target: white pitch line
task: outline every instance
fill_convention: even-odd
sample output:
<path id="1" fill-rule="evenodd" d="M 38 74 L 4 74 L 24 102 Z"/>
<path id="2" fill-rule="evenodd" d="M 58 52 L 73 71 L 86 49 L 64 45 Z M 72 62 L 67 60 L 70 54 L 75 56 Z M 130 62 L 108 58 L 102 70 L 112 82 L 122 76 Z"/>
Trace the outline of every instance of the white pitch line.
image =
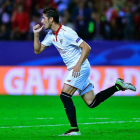
<path id="1" fill-rule="evenodd" d="M 41 119 L 39 120 L 43 119 L 41 120 L 46 119 L 55 119 L 53 118 L 0 118 L 1 119 L 7 119 L 5 120 L 10 119 L 29 119 L 27 120 L 34 119 Z M 86 119 L 110 119 L 108 118 L 83 118 Z M 67 119 L 65 118 L 56 118 L 59 119 Z M 84 119 L 82 118 L 77 118 L 80 119 Z"/>
<path id="2" fill-rule="evenodd" d="M 91 119 L 110 119 L 108 118 L 88 118 Z"/>
<path id="3" fill-rule="evenodd" d="M 53 118 L 0 118 L 1 119 L 55 119 Z"/>
<path id="4" fill-rule="evenodd" d="M 52 118 L 33 118 L 36 119 L 54 119 Z"/>
<path id="5" fill-rule="evenodd" d="M 0 127 L 1 128 L 12 128 L 10 127 Z"/>
<path id="6" fill-rule="evenodd" d="M 115 123 L 129 123 L 136 122 L 136 123 L 140 122 L 140 121 L 111 121 L 109 122 L 100 122 L 86 123 L 78 123 L 81 125 L 96 124 L 102 124 Z M 68 124 L 58 124 L 56 125 L 42 125 L 28 126 L 18 126 L 4 127 L 5 126 L 0 127 L 1 128 L 20 128 L 33 127 L 40 127 L 53 126 L 57 126 L 70 125 Z"/>
<path id="7" fill-rule="evenodd" d="M 140 119 L 140 118 L 132 118 L 135 119 Z"/>

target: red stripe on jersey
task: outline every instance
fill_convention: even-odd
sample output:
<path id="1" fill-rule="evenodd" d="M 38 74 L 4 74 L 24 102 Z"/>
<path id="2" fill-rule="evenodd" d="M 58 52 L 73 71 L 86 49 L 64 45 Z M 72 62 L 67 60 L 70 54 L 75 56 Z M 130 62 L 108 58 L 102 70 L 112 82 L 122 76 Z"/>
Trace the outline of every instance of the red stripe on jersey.
<path id="1" fill-rule="evenodd" d="M 83 40 L 79 46 L 84 42 Z"/>
<path id="2" fill-rule="evenodd" d="M 49 46 L 45 46 L 44 44 L 40 43 L 42 45 L 46 47 L 51 47 Z"/>
<path id="3" fill-rule="evenodd" d="M 55 35 L 57 35 L 62 26 L 61 22 L 60 25 L 57 31 L 52 33 Z"/>
<path id="4" fill-rule="evenodd" d="M 61 22 L 60 25 L 57 31 L 52 33 L 56 36 L 56 42 L 57 40 L 57 35 L 62 26 Z"/>
<path id="5" fill-rule="evenodd" d="M 65 29 L 61 28 L 62 30 L 67 31 Z"/>

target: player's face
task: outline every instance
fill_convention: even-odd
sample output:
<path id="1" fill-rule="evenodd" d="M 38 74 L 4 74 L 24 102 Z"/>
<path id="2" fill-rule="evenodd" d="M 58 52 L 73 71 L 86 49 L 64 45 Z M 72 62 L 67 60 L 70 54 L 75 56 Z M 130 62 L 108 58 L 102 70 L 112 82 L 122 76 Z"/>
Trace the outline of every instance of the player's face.
<path id="1" fill-rule="evenodd" d="M 45 30 L 50 29 L 51 25 L 51 23 L 47 16 L 44 14 L 43 15 L 41 22 L 44 26 Z"/>

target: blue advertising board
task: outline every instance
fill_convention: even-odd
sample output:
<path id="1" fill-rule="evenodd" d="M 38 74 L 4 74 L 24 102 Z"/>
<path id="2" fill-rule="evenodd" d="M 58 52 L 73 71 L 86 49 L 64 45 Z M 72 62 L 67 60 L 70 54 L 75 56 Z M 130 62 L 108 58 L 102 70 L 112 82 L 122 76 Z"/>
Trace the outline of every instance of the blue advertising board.
<path id="1" fill-rule="evenodd" d="M 40 54 L 36 54 L 34 53 L 34 49 L 33 42 L 12 42 L 2 41 L 4 42 L 0 42 L 0 65 L 3 66 L 53 66 L 53 65 L 58 66 L 62 66 L 66 65 L 64 64 L 62 59 L 57 50 L 54 46 L 51 46 L 45 50 Z M 89 61 L 90 61 L 91 65 L 96 66 L 102 65 L 107 66 L 140 66 L 140 42 L 133 42 L 125 41 L 127 42 L 121 41 L 87 41 L 91 48 L 91 51 L 88 57 Z"/>

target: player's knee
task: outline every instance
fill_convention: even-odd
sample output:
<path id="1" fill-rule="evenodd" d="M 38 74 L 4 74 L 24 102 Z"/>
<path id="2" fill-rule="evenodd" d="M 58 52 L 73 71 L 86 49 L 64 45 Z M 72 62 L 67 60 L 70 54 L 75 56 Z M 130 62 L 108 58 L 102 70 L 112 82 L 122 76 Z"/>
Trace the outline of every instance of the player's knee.
<path id="1" fill-rule="evenodd" d="M 88 104 L 86 101 L 86 105 L 90 108 L 92 108 L 90 106 L 92 102 L 88 102 Z"/>
<path id="2" fill-rule="evenodd" d="M 93 107 L 94 109 L 93 105 L 89 104 L 87 104 L 88 107 L 92 109 Z"/>
<path id="3" fill-rule="evenodd" d="M 92 104 L 94 100 L 93 98 L 93 100 L 89 99 L 88 100 L 84 100 L 86 104 L 89 108 L 93 108 L 92 105 Z"/>
<path id="4" fill-rule="evenodd" d="M 90 106 L 88 105 L 89 108 L 92 109 L 95 107 L 97 106 L 92 105 L 94 106 Z"/>
<path id="5" fill-rule="evenodd" d="M 99 102 L 95 99 L 94 99 L 91 104 L 88 105 L 88 107 L 92 109 L 93 108 L 94 108 L 100 104 L 100 102 Z"/>
<path id="6" fill-rule="evenodd" d="M 94 106 L 91 106 L 87 105 L 90 109 L 94 108 Z"/>

